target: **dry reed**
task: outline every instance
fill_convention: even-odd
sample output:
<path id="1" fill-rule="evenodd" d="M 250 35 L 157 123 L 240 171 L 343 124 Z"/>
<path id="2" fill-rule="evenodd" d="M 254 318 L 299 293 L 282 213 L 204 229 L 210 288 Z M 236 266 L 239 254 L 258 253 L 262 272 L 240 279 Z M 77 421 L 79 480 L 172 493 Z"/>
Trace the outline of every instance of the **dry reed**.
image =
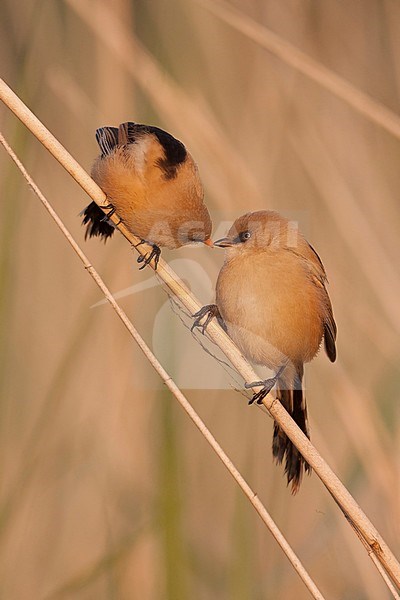
<path id="1" fill-rule="evenodd" d="M 27 182 L 48 212 L 79 258 L 84 266 L 116 313 L 151 365 L 161 378 L 164 383 L 177 400 L 224 465 L 250 502 L 279 545 L 313 597 L 317 600 L 324 600 L 323 596 L 297 556 L 262 503 L 224 451 L 220 445 L 179 388 L 157 359 L 127 316 L 116 301 L 102 279 L 49 202 L 38 187 L 0 132 L 0 142 L 19 169 Z"/>
<path id="2" fill-rule="evenodd" d="M 400 117 L 390 110 L 318 62 L 314 60 L 274 33 L 264 26 L 257 23 L 242 11 L 235 8 L 229 3 L 222 0 L 193 0 L 198 4 L 273 54 L 285 63 L 345 102 L 354 109 L 368 119 L 400 139 Z"/>
<path id="3" fill-rule="evenodd" d="M 346 489 L 309 441 L 294 423 L 281 404 L 269 395 L 264 400 L 264 405 L 299 449 L 323 482 L 368 548 L 368 552 L 376 565 L 380 564 L 396 584 L 400 587 L 400 565 L 383 539 Z M 101 206 L 107 205 L 104 194 L 41 123 L 3 81 L 1 81 L 0 94 L 3 101 L 24 123 L 92 198 Z M 217 324 L 211 322 L 208 332 L 210 339 L 219 346 L 230 361 L 247 382 L 255 381 L 259 378 L 228 337 Z M 193 314 L 201 305 L 176 276 L 164 261 L 160 261 L 157 273 L 168 289 Z M 113 221 L 126 238 L 135 246 L 139 241 L 127 231 L 123 224 L 118 224 L 118 216 L 113 216 Z M 138 251 L 144 255 L 146 250 L 139 245 Z"/>

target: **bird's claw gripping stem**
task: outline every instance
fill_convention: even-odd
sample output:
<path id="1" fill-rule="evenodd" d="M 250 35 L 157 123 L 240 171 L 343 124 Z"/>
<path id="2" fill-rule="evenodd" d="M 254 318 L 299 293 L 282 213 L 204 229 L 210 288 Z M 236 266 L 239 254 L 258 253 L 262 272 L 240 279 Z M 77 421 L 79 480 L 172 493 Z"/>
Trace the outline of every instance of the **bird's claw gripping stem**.
<path id="1" fill-rule="evenodd" d="M 265 397 L 269 393 L 276 383 L 277 379 L 277 376 L 263 381 L 257 381 L 250 383 L 245 383 L 244 386 L 247 390 L 254 387 L 262 386 L 262 389 L 255 393 L 248 403 L 250 405 L 255 402 L 260 405 Z"/>
<path id="2" fill-rule="evenodd" d="M 146 267 L 145 266 L 149 265 L 154 257 L 154 269 L 157 270 L 157 268 L 161 252 L 161 250 L 158 246 L 154 244 L 149 244 L 152 248 L 149 254 L 145 255 L 140 255 L 137 259 L 137 263 L 143 263 L 143 265 L 138 269 L 141 270 Z M 135 247 L 136 247 L 144 243 L 149 243 L 145 240 L 141 240 Z"/>
<path id="3" fill-rule="evenodd" d="M 262 386 L 262 389 L 255 393 L 248 403 L 250 405 L 255 402 L 260 405 L 264 399 L 271 390 L 276 384 L 280 375 L 285 367 L 284 364 L 278 371 L 275 376 L 266 380 L 260 381 L 255 381 L 251 383 L 245 383 L 244 386 L 246 389 L 250 389 L 256 387 Z"/>
<path id="4" fill-rule="evenodd" d="M 191 332 L 197 327 L 201 329 L 203 336 L 209 323 L 216 316 L 220 324 L 223 323 L 219 310 L 216 304 L 210 304 L 204 306 L 198 311 L 193 315 L 192 315 L 195 319 L 191 328 Z M 204 323 L 201 321 L 206 317 Z"/>

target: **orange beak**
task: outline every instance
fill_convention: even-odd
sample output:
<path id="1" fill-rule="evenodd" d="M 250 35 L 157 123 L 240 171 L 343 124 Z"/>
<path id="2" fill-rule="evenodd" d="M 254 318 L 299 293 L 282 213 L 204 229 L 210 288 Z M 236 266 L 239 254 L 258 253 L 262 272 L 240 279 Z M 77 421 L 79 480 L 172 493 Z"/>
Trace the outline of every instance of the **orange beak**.
<path id="1" fill-rule="evenodd" d="M 212 248 L 214 247 L 214 245 L 211 239 L 210 238 L 205 240 L 204 241 L 203 243 L 208 246 Z"/>

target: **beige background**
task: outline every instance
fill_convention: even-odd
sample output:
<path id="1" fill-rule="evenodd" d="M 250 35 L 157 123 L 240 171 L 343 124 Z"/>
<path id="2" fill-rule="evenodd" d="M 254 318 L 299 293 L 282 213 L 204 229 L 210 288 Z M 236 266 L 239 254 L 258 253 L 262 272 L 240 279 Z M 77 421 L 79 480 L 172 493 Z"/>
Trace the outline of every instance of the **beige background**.
<path id="1" fill-rule="evenodd" d="M 305 371 L 313 442 L 352 492 L 395 552 L 399 552 L 399 326 L 400 140 L 343 102 L 194 1 L 69 0 L 48 2 L 3 0 L 0 11 L 0 48 L 3 77 L 88 171 L 96 154 L 95 128 L 131 120 L 159 125 L 184 141 L 198 162 L 217 236 L 224 235 L 228 221 L 251 209 L 273 208 L 296 220 L 324 261 L 339 331 L 337 364 L 331 365 L 322 353 Z M 193 426 L 165 390 L 108 305 L 92 306 L 101 300 L 97 289 L 4 152 L 0 152 L 0 596 L 7 600 L 54 598 L 100 599 L 301 600 L 310 597 L 282 553 Z M 171 310 L 162 288 L 143 286 L 152 273 L 139 271 L 128 244 L 118 235 L 106 246 L 94 239 L 85 244 L 78 214 L 89 199 L 3 105 L 0 109 L 1 129 L 114 292 L 135 286 L 136 293 L 121 298 L 121 304 L 145 338 L 185 388 L 189 398 L 262 499 L 327 598 L 376 600 L 388 597 L 383 584 L 362 547 L 315 475 L 306 479 L 295 499 L 286 488 L 282 470 L 271 463 L 272 421 L 230 388 L 236 382 L 205 354 Z M 400 5 L 393 0 L 253 1 L 236 0 L 235 7 L 397 114 L 400 110 Z M 203 302 L 209 302 L 223 253 L 202 247 L 162 253 L 175 264 Z"/>

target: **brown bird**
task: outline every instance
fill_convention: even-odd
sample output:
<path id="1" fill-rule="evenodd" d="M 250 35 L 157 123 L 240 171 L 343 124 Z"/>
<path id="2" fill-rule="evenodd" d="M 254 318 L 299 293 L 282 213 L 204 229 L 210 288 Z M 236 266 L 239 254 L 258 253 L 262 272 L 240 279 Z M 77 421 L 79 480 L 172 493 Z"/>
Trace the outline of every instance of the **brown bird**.
<path id="1" fill-rule="evenodd" d="M 237 219 L 229 231 L 228 236 L 213 243 L 226 249 L 225 261 L 218 278 L 216 288 L 216 306 L 222 318 L 228 333 L 245 357 L 257 364 L 264 365 L 273 371 L 274 377 L 264 382 L 254 382 L 245 386 L 252 387 L 256 383 L 265 387 L 252 397 L 251 404 L 255 399 L 259 404 L 275 384 L 277 397 L 305 434 L 309 437 L 306 402 L 302 384 L 304 363 L 311 361 L 318 351 L 323 339 L 327 355 L 333 363 L 336 358 L 336 326 L 329 297 L 325 286 L 327 281 L 325 270 L 318 255 L 305 239 L 289 221 L 273 211 L 260 211 L 246 214 Z M 275 422 L 272 445 L 273 455 L 279 464 L 285 459 L 285 472 L 294 494 L 298 490 L 304 469 L 310 473 L 311 468 L 283 431 Z M 199 325 L 202 319 L 208 312 L 208 320 L 217 314 L 215 304 L 200 310 L 194 324 Z"/>
<path id="2" fill-rule="evenodd" d="M 147 265 L 154 256 L 157 263 L 161 247 L 174 248 L 193 242 L 202 242 L 208 245 L 212 245 L 210 238 L 212 225 L 209 213 L 203 201 L 204 193 L 196 164 L 182 142 L 157 127 L 130 122 L 126 122 L 117 127 L 102 127 L 96 131 L 96 138 L 101 150 L 100 156 L 96 159 L 92 168 L 91 175 L 107 196 L 109 201 L 108 216 L 116 212 L 128 229 L 135 235 L 153 246 L 152 252 L 144 259 L 140 256 L 138 261 Z M 113 234 L 115 228 L 96 203 L 92 202 L 83 210 L 83 224 L 87 226 L 85 237 L 99 236 L 105 240 Z"/>

